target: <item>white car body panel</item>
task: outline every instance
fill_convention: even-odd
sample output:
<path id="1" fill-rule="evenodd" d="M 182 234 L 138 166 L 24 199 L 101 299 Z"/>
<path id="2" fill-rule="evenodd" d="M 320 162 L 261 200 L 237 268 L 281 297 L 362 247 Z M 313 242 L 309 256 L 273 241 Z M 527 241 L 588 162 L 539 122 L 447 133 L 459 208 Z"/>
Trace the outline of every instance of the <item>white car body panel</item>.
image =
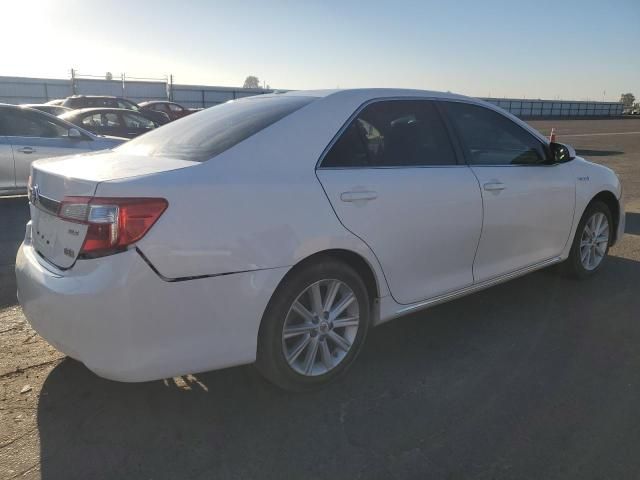
<path id="1" fill-rule="evenodd" d="M 272 292 L 288 269 L 273 269 L 180 282 L 167 282 L 160 279 L 134 250 L 88 262 L 77 262 L 72 276 L 56 269 L 42 260 L 35 251 L 28 233 L 15 261 L 19 295 L 26 316 L 35 329 L 59 350 L 85 363 L 87 367 L 103 377 L 121 381 L 143 381 L 254 362 L 260 317 L 254 314 L 265 310 Z"/>
<path id="2" fill-rule="evenodd" d="M 408 304 L 471 285 L 473 281 L 472 267 L 482 227 L 482 203 L 477 180 L 467 165 L 442 167 L 330 169 L 319 169 L 318 175 L 339 218 L 348 229 L 366 242 L 379 259 L 394 298 L 401 304 Z M 369 200 L 343 201 L 344 192 L 368 192 L 376 197 Z M 399 236 L 393 232 L 403 232 Z"/>
<path id="3" fill-rule="evenodd" d="M 170 206 L 142 239 L 122 252 L 100 258 L 63 261 L 57 256 L 68 225 L 61 221 L 55 228 L 59 246 L 37 254 L 30 224 L 16 262 L 19 300 L 29 321 L 47 340 L 100 375 L 117 380 L 142 381 L 254 362 L 260 321 L 275 289 L 292 267 L 318 253 L 337 249 L 359 256 L 370 269 L 377 287 L 373 318 L 375 324 L 508 280 L 566 258 L 580 217 L 593 197 L 604 190 L 621 199 L 621 185 L 612 170 L 578 159 L 552 167 L 511 167 L 512 173 L 465 166 L 385 169 L 367 171 L 316 169 L 317 161 L 347 120 L 363 103 L 382 98 L 463 99 L 513 117 L 488 104 L 454 95 L 410 90 L 375 89 L 331 92 L 291 92 L 284 95 L 319 96 L 317 100 L 203 163 L 160 157 L 147 158 L 115 152 L 34 163 L 33 178 L 43 193 L 59 201 L 70 195 L 109 197 L 162 197 Z M 342 204 L 340 194 L 357 188 L 375 189 L 379 198 L 366 205 Z M 479 185 L 499 175 L 508 188 L 489 198 Z M 516 238 L 533 251 L 514 251 L 507 238 Z M 624 228 L 624 211 L 620 208 L 618 240 Z M 544 142 L 542 136 L 515 118 L 516 122 Z M 543 235 L 551 235 L 553 241 L 542 245 Z M 512 255 L 505 262 L 500 252 Z M 508 202 L 493 203 L 498 196 Z"/>
<path id="4" fill-rule="evenodd" d="M 576 181 L 571 162 L 563 164 L 534 166 L 471 166 L 482 187 L 484 218 L 482 228 L 482 238 L 479 243 L 474 265 L 474 275 L 476 282 L 484 281 L 560 255 L 568 241 L 574 215 Z M 485 185 L 500 184 L 503 190 L 486 190 Z"/>

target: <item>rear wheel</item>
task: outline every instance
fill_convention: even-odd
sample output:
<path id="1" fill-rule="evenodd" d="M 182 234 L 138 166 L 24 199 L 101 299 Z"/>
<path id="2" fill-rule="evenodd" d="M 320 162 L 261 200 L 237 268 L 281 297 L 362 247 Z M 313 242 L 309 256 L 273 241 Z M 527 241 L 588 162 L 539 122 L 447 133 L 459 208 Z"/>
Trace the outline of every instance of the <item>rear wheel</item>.
<path id="1" fill-rule="evenodd" d="M 569 257 L 564 265 L 565 272 L 577 278 L 584 278 L 593 274 L 602 267 L 607 256 L 613 232 L 613 226 L 612 217 L 609 209 L 605 203 L 596 200 L 588 206 L 577 228 Z"/>
<path id="2" fill-rule="evenodd" d="M 328 257 L 323 261 L 294 270 L 277 289 L 264 315 L 260 330 L 257 360 L 257 367 L 266 378 L 284 389 L 301 391 L 317 388 L 339 377 L 354 361 L 362 346 L 368 330 L 370 314 L 370 299 L 363 281 L 351 267 Z"/>

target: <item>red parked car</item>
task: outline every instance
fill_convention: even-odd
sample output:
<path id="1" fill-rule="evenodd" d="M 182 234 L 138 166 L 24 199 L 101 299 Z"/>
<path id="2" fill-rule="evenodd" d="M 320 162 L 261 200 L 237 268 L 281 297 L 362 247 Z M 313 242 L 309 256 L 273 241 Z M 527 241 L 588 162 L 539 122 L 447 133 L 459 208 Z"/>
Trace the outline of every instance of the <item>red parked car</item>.
<path id="1" fill-rule="evenodd" d="M 147 110 L 165 113 L 171 121 L 181 118 L 194 112 L 174 102 L 166 101 L 147 101 L 139 104 L 140 109 L 144 111 Z"/>

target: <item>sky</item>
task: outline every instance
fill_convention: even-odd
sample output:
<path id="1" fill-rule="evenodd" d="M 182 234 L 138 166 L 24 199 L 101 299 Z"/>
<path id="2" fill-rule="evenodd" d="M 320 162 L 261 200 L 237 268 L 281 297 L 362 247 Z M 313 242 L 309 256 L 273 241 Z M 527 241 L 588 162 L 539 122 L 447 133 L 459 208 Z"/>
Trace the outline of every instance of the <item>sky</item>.
<path id="1" fill-rule="evenodd" d="M 119 76 L 162 78 L 172 73 L 175 83 L 227 86 L 241 86 L 247 75 L 254 75 L 274 88 L 297 89 L 371 87 L 397 87 L 448 91 L 475 96 L 617 100 L 622 92 L 640 93 L 640 0 L 528 0 L 367 1 L 301 0 L 224 1 L 206 0 L 0 0 L 3 23 L 0 33 L 0 75 L 68 78 L 71 67 L 81 74 L 104 75 L 107 71 Z"/>

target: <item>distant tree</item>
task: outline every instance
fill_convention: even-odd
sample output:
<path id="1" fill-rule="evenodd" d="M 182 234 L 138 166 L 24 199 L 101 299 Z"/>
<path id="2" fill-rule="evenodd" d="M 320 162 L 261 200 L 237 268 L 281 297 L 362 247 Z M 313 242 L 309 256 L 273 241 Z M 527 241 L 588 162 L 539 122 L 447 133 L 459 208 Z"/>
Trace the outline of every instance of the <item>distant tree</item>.
<path id="1" fill-rule="evenodd" d="M 252 76 L 247 76 L 244 82 L 243 87 L 244 88 L 260 88 L 259 80 L 258 77 L 254 76 L 250 75 Z"/>
<path id="2" fill-rule="evenodd" d="M 635 101 L 635 96 L 631 93 L 625 93 L 621 95 L 621 97 L 620 101 L 623 103 L 624 107 L 632 107 Z"/>

